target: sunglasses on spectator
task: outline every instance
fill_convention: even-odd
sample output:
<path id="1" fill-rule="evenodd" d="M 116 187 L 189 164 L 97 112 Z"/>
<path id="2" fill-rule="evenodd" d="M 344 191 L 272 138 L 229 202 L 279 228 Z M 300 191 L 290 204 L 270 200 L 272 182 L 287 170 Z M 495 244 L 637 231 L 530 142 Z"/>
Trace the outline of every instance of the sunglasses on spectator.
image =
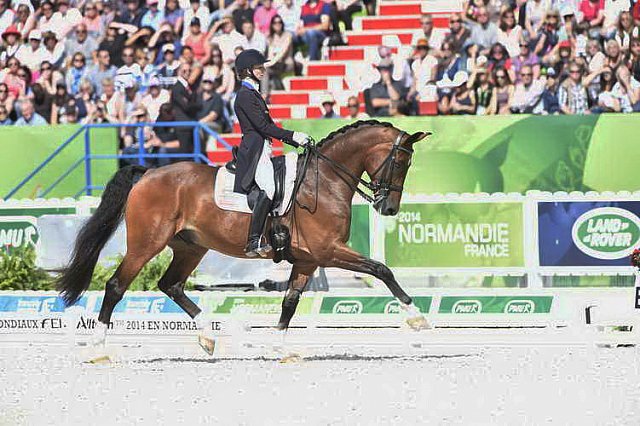
<path id="1" fill-rule="evenodd" d="M 132 54 L 123 54 L 122 57 L 129 58 L 134 57 L 134 55 Z"/>
<path id="2" fill-rule="evenodd" d="M 523 77 L 532 76 L 534 75 L 531 73 L 521 73 L 520 75 Z"/>
<path id="3" fill-rule="evenodd" d="M 6 93 L 8 90 L 5 88 L 1 88 L 0 91 L 0 93 Z"/>
<path id="4" fill-rule="evenodd" d="M 18 73 L 18 75 L 17 73 L 18 77 L 22 78 L 26 78 L 27 76 L 27 74 L 25 73 Z"/>
<path id="5" fill-rule="evenodd" d="M 496 78 L 499 79 L 505 79 L 506 77 L 506 76 L 502 74 L 500 75 L 496 75 Z"/>
<path id="6" fill-rule="evenodd" d="M 450 20 L 450 23 L 459 23 L 463 22 L 459 19 L 454 19 Z"/>
<path id="7" fill-rule="evenodd" d="M 568 72 L 571 74 L 580 74 L 580 70 L 576 69 L 573 69 Z"/>
<path id="8" fill-rule="evenodd" d="M 274 21 L 273 24 L 283 24 L 283 21 Z"/>
<path id="9" fill-rule="evenodd" d="M 432 21 L 424 21 L 420 24 L 425 25 L 432 25 Z"/>
<path id="10" fill-rule="evenodd" d="M 84 59 L 80 58 L 75 58 L 74 57 L 73 62 L 84 63 Z"/>
<path id="11" fill-rule="evenodd" d="M 359 108 L 359 105 L 357 104 L 352 104 L 348 105 L 348 108 Z"/>

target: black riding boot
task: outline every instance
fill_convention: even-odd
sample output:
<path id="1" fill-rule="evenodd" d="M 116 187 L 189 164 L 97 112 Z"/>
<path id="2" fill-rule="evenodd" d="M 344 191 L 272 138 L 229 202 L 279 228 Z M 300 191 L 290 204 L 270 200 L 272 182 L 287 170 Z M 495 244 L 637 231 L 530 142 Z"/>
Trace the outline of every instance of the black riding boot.
<path id="1" fill-rule="evenodd" d="M 266 243 L 262 246 L 262 236 L 271 205 L 271 200 L 269 199 L 264 191 L 260 191 L 254 203 L 247 244 L 245 248 L 245 254 L 249 257 L 255 257 L 258 255 L 262 257 L 266 257 L 268 252 L 271 251 L 271 246 Z"/>

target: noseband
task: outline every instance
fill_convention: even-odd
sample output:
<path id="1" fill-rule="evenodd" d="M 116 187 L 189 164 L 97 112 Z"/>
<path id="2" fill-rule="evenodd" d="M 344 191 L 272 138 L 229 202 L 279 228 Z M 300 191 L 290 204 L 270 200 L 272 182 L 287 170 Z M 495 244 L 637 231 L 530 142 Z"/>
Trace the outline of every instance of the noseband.
<path id="1" fill-rule="evenodd" d="M 373 173 L 370 176 L 372 181 L 368 182 L 357 176 L 356 176 L 343 165 L 324 155 L 313 145 L 308 145 L 308 151 L 327 162 L 335 171 L 339 171 L 351 178 L 352 182 L 347 182 L 351 187 L 354 190 L 370 203 L 378 205 L 387 199 L 392 192 L 403 192 L 403 186 L 393 184 L 394 171 L 400 168 L 401 164 L 396 161 L 398 152 L 405 152 L 411 157 L 413 150 L 409 148 L 402 147 L 401 142 L 403 138 L 408 133 L 400 131 L 388 155 Z M 361 185 L 373 192 L 373 197 L 360 188 Z M 342 178 L 346 181 L 342 175 L 338 174 Z"/>

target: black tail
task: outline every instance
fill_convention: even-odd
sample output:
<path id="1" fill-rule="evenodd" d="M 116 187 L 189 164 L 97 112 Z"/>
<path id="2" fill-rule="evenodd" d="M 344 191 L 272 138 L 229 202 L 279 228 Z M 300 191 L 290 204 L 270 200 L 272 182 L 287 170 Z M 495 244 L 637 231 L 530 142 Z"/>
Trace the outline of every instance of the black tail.
<path id="1" fill-rule="evenodd" d="M 146 172 L 147 168 L 140 166 L 128 166 L 119 170 L 108 183 L 104 191 L 100 204 L 95 212 L 82 227 L 76 240 L 70 263 L 63 269 L 59 271 L 61 275 L 56 279 L 56 288 L 60 293 L 67 306 L 73 305 L 88 288 L 100 253 L 122 220 L 128 195 L 137 179 Z"/>

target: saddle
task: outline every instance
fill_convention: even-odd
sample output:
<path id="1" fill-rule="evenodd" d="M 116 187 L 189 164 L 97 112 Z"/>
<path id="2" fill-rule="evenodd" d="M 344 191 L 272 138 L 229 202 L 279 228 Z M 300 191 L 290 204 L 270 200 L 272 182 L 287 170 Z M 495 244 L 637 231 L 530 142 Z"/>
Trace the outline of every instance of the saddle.
<path id="1" fill-rule="evenodd" d="M 285 212 L 278 214 L 278 209 L 282 206 L 285 193 L 284 189 L 285 185 L 286 171 L 286 165 L 285 156 L 271 157 L 272 165 L 273 163 L 275 188 L 274 195 L 271 206 L 271 211 L 273 216 L 282 216 Z M 238 147 L 234 146 L 232 149 L 232 160 L 226 163 L 225 168 L 231 174 L 235 175 L 236 171 L 237 155 Z"/>
<path id="2" fill-rule="evenodd" d="M 270 243 L 274 249 L 273 261 L 277 263 L 283 260 L 294 261 L 290 253 L 290 233 L 288 228 L 282 223 L 281 219 L 287 212 L 293 193 L 297 171 L 297 163 L 298 157 L 297 153 L 293 152 L 286 155 L 271 158 L 274 168 L 275 190 L 272 202 L 270 227 L 266 232 Z M 235 178 L 237 155 L 237 146 L 232 149 L 232 160 L 218 170 L 215 181 L 214 192 L 214 200 L 217 206 L 224 210 L 246 213 L 251 213 L 247 196 L 233 191 Z"/>

